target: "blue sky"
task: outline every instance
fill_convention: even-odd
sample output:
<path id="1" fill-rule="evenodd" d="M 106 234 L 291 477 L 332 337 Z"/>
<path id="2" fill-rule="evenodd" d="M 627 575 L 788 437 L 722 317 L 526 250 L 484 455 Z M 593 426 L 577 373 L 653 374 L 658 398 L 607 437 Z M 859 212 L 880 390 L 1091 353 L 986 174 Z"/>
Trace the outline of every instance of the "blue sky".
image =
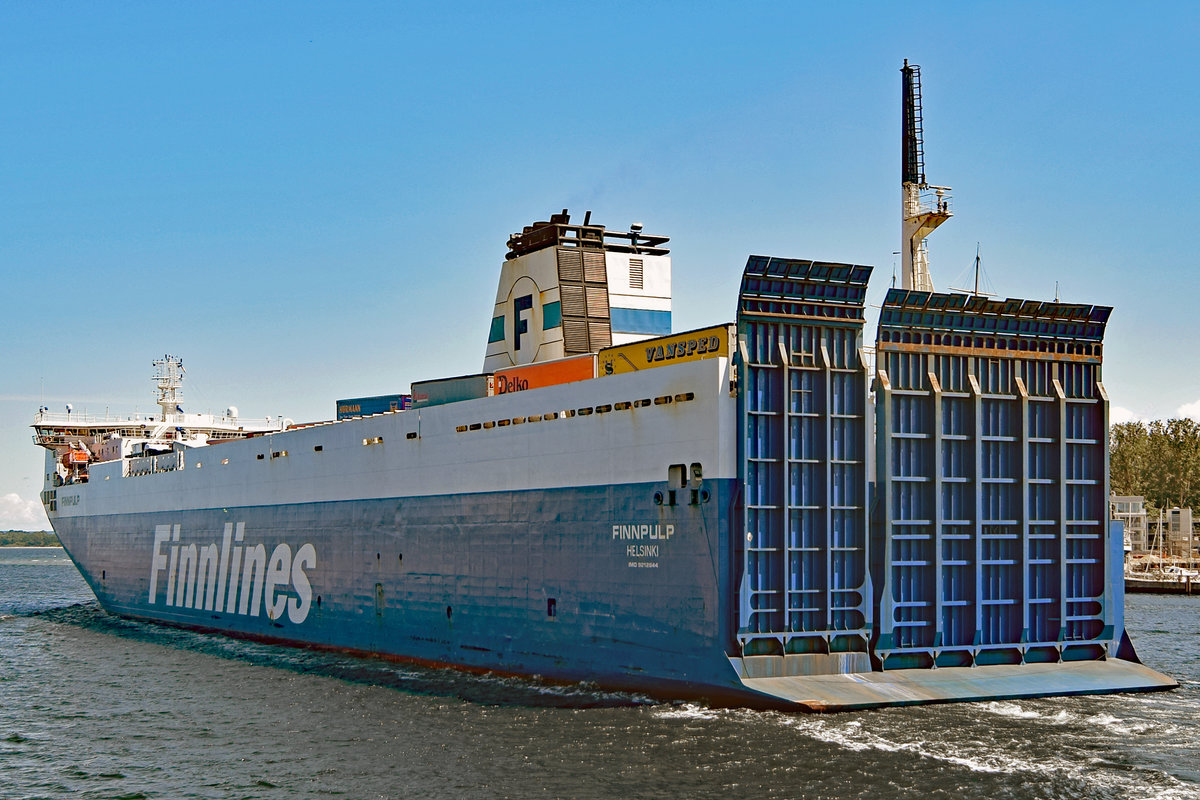
<path id="1" fill-rule="evenodd" d="M 923 67 L 927 178 L 953 187 L 956 216 L 929 239 L 935 285 L 964 286 L 979 243 L 989 284 L 1001 296 L 1061 300 L 1116 306 L 1106 339 L 1105 381 L 1117 418 L 1200 415 L 1196 346 L 1200 221 L 1200 14 L 1190 4 L 944 4 L 934 15 L 911 4 L 521 3 L 10 3 L 0 5 L 0 310 L 0 529 L 47 527 L 37 502 L 43 463 L 27 428 L 39 404 L 96 413 L 152 410 L 151 360 L 169 352 L 185 358 L 189 410 L 329 419 L 337 398 L 407 390 L 410 381 L 479 370 L 507 234 L 565 207 L 614 228 L 637 220 L 672 239 L 677 331 L 732 320 L 739 273 L 750 253 L 874 265 L 871 303 L 882 300 L 899 249 L 899 69 L 905 57 Z"/>

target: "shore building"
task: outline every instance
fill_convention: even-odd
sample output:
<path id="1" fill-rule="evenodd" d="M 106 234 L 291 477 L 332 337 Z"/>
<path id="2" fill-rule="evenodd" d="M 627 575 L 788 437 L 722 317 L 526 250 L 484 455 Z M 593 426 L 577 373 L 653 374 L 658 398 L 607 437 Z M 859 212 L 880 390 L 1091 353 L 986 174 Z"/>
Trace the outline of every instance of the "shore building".
<path id="1" fill-rule="evenodd" d="M 1110 496 L 1111 516 L 1114 521 L 1119 521 L 1123 522 L 1127 550 L 1134 552 L 1147 552 L 1151 550 L 1144 496 L 1119 496 L 1114 494 Z"/>

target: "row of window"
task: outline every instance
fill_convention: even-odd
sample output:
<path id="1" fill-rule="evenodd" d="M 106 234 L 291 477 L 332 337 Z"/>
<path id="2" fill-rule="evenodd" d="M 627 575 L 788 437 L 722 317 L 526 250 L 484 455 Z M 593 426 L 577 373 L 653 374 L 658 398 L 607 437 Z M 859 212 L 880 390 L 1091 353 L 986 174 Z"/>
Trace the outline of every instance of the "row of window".
<path id="1" fill-rule="evenodd" d="M 695 396 L 693 391 L 674 395 L 666 395 L 653 398 L 646 398 L 633 401 L 627 401 L 553 412 L 459 425 L 455 429 L 458 433 L 530 423 L 587 416 L 644 407 L 691 401 Z"/>
<path id="2" fill-rule="evenodd" d="M 694 392 L 676 394 L 594 406 L 505 419 L 465 424 L 456 426 L 456 432 L 463 432 L 536 422 L 621 411 L 654 405 L 663 405 L 694 400 Z M 362 446 L 382 445 L 385 440 L 382 436 L 363 437 Z M 289 454 L 286 449 L 269 452 L 270 459 L 286 458 Z M 414 430 L 406 433 L 406 439 L 415 439 L 419 436 Z M 261 461 L 267 459 L 268 453 L 257 453 L 254 458 Z M 323 452 L 323 445 L 314 445 L 313 452 Z M 230 459 L 224 458 L 219 462 L 223 465 L 228 465 Z M 196 468 L 202 468 L 203 462 L 196 462 Z"/>

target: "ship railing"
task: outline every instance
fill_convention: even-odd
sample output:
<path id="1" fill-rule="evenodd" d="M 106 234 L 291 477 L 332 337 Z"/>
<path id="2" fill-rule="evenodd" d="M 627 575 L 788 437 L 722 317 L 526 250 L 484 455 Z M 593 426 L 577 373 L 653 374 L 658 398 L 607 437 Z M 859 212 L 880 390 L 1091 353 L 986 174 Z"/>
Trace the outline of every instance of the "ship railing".
<path id="1" fill-rule="evenodd" d="M 35 416 L 33 426 L 40 429 L 92 427 L 96 428 L 147 427 L 154 424 L 163 424 L 162 415 L 137 413 L 120 416 L 105 413 L 104 416 L 70 412 L 50 412 L 42 409 Z M 284 429 L 283 418 L 248 418 L 219 415 L 187 413 L 166 421 L 167 426 L 174 424 L 189 428 L 206 427 L 238 428 L 255 432 Z"/>
<path id="2" fill-rule="evenodd" d="M 83 413 L 65 412 L 51 412 L 43 410 L 36 413 L 34 422 L 34 426 L 61 426 L 65 427 L 132 424 L 140 425 L 154 420 L 157 415 L 152 415 L 136 413 L 131 415 L 117 416 L 106 413 L 102 416 Z"/>
<path id="3" fill-rule="evenodd" d="M 953 214 L 953 200 L 949 187 L 926 185 L 921 188 L 918 197 L 918 213 L 922 214 L 929 213 L 936 213 Z"/>

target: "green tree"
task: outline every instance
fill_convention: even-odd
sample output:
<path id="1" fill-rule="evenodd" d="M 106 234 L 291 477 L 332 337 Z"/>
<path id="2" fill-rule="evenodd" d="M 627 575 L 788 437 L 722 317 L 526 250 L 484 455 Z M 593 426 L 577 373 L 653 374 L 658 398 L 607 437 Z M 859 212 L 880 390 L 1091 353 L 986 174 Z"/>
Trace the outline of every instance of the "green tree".
<path id="1" fill-rule="evenodd" d="M 1150 464 L 1150 435 L 1147 426 L 1141 422 L 1135 421 L 1115 424 L 1110 427 L 1110 463 L 1109 474 L 1111 491 L 1118 495 L 1147 497 L 1147 477 Z"/>
<path id="2" fill-rule="evenodd" d="M 50 532 L 11 531 L 0 531 L 0 547 L 13 546 L 19 547 L 42 546 L 57 546 L 59 543 L 56 537 Z"/>
<path id="3" fill-rule="evenodd" d="M 1148 490 L 1146 495 L 1159 508 L 1182 507 L 1200 508 L 1200 423 L 1187 418 L 1152 422 L 1149 426 L 1150 452 L 1147 468 Z"/>

